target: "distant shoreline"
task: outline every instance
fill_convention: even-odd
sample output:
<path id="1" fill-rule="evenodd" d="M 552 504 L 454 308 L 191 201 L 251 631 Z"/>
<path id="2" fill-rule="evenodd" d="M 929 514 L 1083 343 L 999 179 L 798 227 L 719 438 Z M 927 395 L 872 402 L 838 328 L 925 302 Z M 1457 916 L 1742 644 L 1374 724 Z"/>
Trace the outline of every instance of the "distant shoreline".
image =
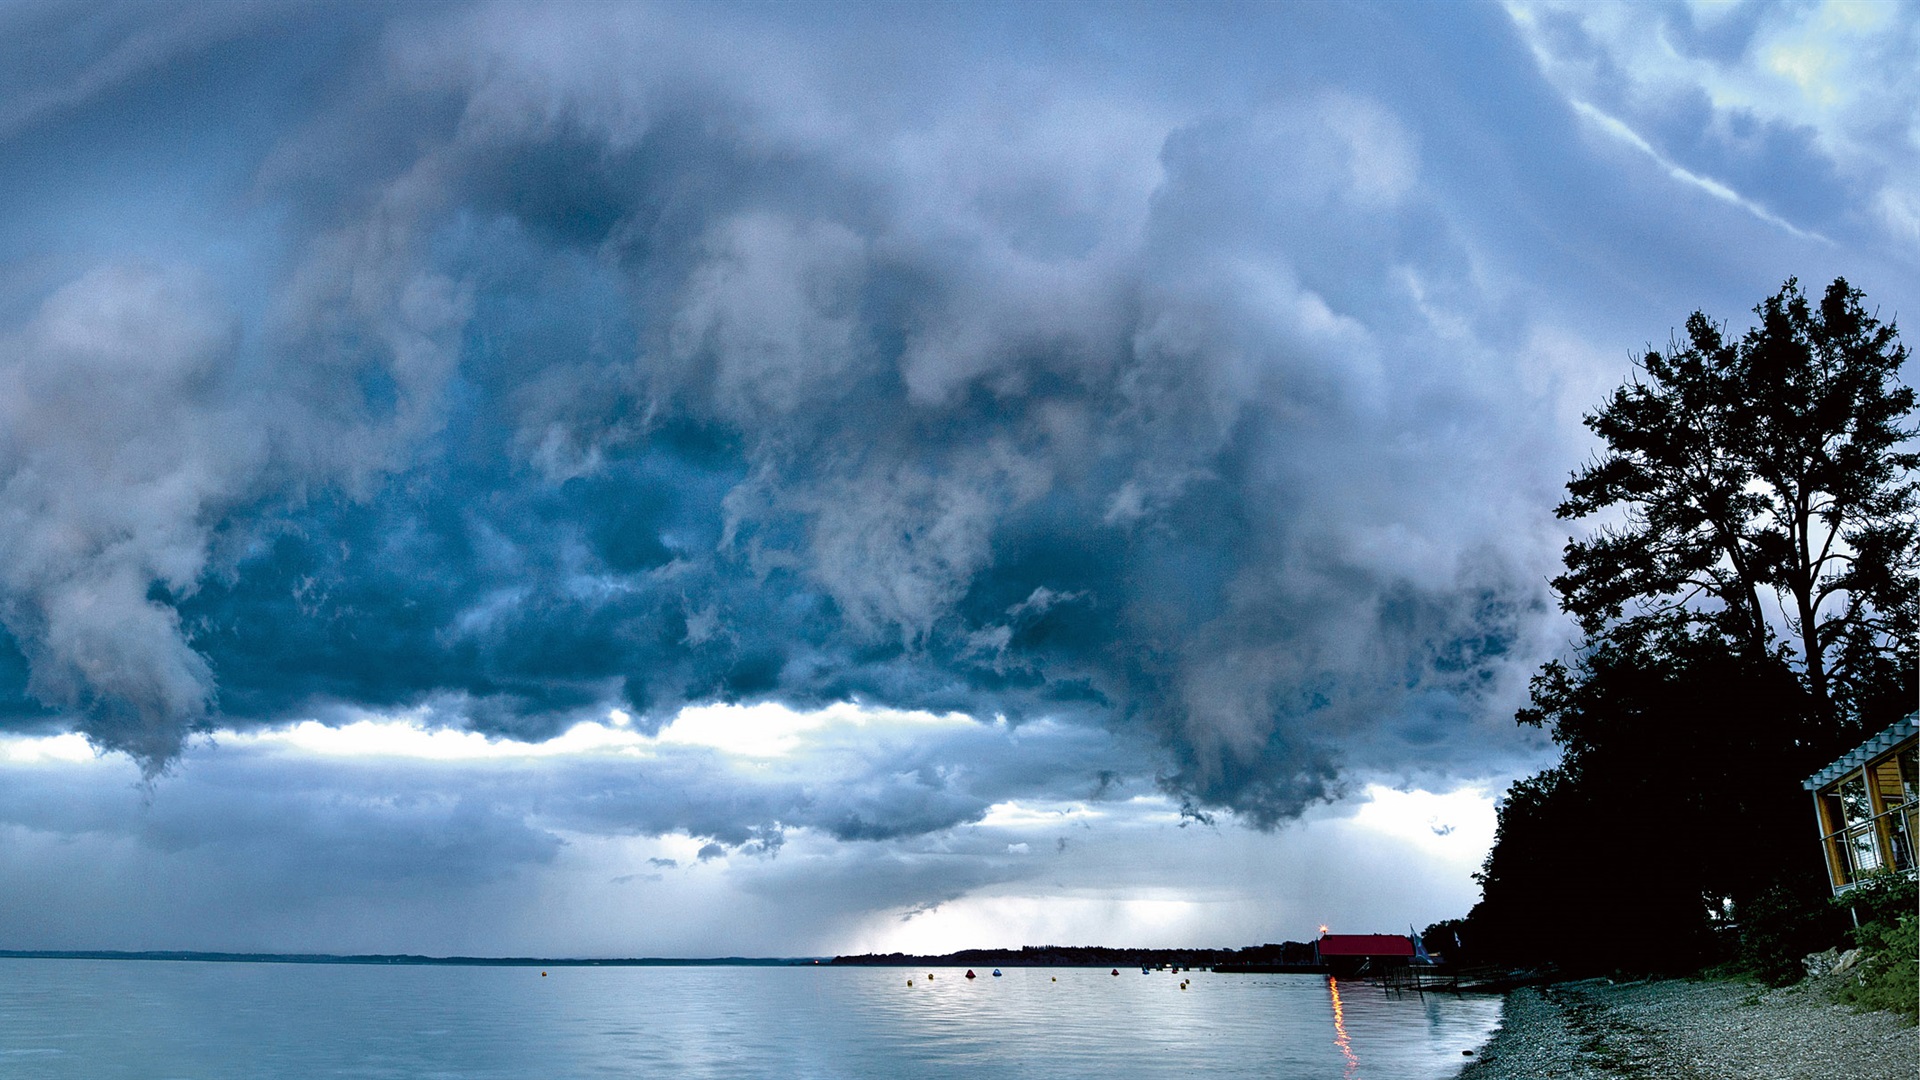
<path id="1" fill-rule="evenodd" d="M 1292 942 L 1231 949 L 1186 948 L 1182 949 L 1085 946 L 1030 946 L 1014 949 L 969 949 L 935 956 L 895 953 L 836 956 L 829 962 L 836 966 L 879 966 L 902 967 L 939 966 L 1112 967 L 1132 966 L 1198 968 L 1268 972 L 1325 973 L 1326 968 L 1314 962 L 1313 946 L 1304 943 Z"/>
<path id="2" fill-rule="evenodd" d="M 1323 973 L 1325 968 L 1304 961 L 1310 957 L 1310 946 L 1289 942 L 1286 946 L 1270 945 L 1233 949 L 1158 949 L 1087 946 L 1032 946 L 1016 949 L 969 949 L 941 955 L 921 955 L 897 953 L 809 957 L 529 957 L 433 956 L 417 954 L 351 954 L 232 952 L 189 950 L 35 950 L 0 949 L 0 959 L 126 960 L 183 962 L 516 967 L 821 966 L 962 967 L 969 966 L 1080 967 L 1142 966 Z"/>
<path id="3" fill-rule="evenodd" d="M 772 958 L 738 957 L 688 958 L 588 958 L 432 956 L 408 954 L 292 954 L 164 950 L 144 951 L 86 950 L 0 950 L 0 959 L 56 959 L 247 963 L 374 965 L 405 966 L 577 967 L 728 966 L 825 966 L 831 959 L 826 957 Z"/>

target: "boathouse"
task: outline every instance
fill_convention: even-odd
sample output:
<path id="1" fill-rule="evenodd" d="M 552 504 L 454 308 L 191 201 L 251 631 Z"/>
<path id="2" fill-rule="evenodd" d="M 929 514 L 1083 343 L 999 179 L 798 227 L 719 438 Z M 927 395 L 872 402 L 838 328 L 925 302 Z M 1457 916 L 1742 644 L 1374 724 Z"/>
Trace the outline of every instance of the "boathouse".
<path id="1" fill-rule="evenodd" d="M 1335 975 L 1376 974 L 1390 968 L 1405 967 L 1413 961 L 1415 950 L 1412 940 L 1406 936 L 1373 934 L 1359 935 L 1324 934 L 1315 942 L 1315 961 Z"/>
<path id="2" fill-rule="evenodd" d="M 1834 894 L 1843 893 L 1869 875 L 1886 871 L 1916 875 L 1914 840 L 1920 830 L 1920 770 L 1916 765 L 1916 746 L 1920 744 L 1920 712 L 1897 722 L 1807 779 L 1802 786 L 1813 795 L 1817 823 Z"/>

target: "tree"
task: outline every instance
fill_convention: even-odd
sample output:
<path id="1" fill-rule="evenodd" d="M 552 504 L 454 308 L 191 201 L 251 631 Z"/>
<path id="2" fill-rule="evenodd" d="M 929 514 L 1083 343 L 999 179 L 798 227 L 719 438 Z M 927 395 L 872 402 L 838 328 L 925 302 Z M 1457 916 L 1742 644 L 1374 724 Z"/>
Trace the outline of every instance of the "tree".
<path id="1" fill-rule="evenodd" d="M 1670 626 L 1660 633 L 1626 640 L 1607 638 L 1569 663 L 1551 662 L 1536 676 L 1522 721 L 1548 724 L 1563 753 L 1558 766 L 1515 784 L 1502 801 L 1495 844 L 1479 876 L 1483 900 L 1474 917 L 1491 952 L 1517 963 L 1555 962 L 1569 971 L 1694 970 L 1729 948 L 1726 900 L 1740 906 L 1773 889 L 1812 904 L 1826 895 L 1816 848 L 1782 843 L 1808 833 L 1808 807 L 1798 782 L 1818 765 L 1804 735 L 1810 721 L 1792 671 L 1774 661 L 1755 663 L 1717 637 Z"/>
<path id="2" fill-rule="evenodd" d="M 1760 323 L 1736 341 L 1698 311 L 1687 320 L 1685 341 L 1645 355 L 1637 374 L 1585 420 L 1606 448 L 1571 477 L 1561 518 L 1606 517 L 1587 540 L 1570 540 L 1555 588 L 1586 636 L 1575 657 L 1543 666 L 1517 719 L 1549 727 L 1563 754 L 1559 766 L 1514 785 L 1500 808 L 1497 838 L 1479 876 L 1483 898 L 1469 919 L 1470 938 L 1489 955 L 1520 963 L 1556 962 L 1570 969 L 1688 969 L 1729 947 L 1732 911 L 1747 937 L 1763 912 L 1823 909 L 1826 884 L 1815 850 L 1790 843 L 1808 831 L 1800 780 L 1859 737 L 1911 709 L 1916 620 L 1920 456 L 1907 451 L 1915 392 L 1898 380 L 1907 352 L 1894 329 L 1863 309 L 1861 293 L 1837 279 L 1814 311 L 1793 280 L 1755 309 Z M 1802 919 L 1791 935 L 1829 932 Z"/>
<path id="3" fill-rule="evenodd" d="M 1814 310 L 1793 280 L 1754 309 L 1761 322 L 1736 341 L 1699 311 L 1686 320 L 1686 342 L 1644 354 L 1638 374 L 1584 421 L 1607 448 L 1573 476 L 1557 515 L 1564 519 L 1617 513 L 1619 519 L 1565 548 L 1566 571 L 1553 584 L 1590 639 L 1646 632 L 1651 624 L 1684 623 L 1720 635 L 1751 660 L 1783 659 L 1799 673 L 1816 716 L 1855 731 L 1889 719 L 1884 712 L 1911 698 L 1888 690 L 1902 684 L 1919 619 L 1916 555 L 1919 455 L 1906 450 L 1916 393 L 1897 378 L 1908 354 L 1892 322 L 1883 324 L 1863 307 L 1861 292 L 1837 278 Z"/>

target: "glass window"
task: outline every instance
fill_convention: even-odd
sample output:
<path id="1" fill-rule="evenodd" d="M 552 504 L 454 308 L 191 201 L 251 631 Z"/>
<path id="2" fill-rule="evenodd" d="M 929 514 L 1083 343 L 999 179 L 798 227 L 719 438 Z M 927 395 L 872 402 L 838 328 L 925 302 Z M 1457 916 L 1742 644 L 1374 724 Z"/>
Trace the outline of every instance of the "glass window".
<path id="1" fill-rule="evenodd" d="M 1839 794 L 1846 824 L 1850 826 L 1866 822 L 1874 816 L 1871 807 L 1863 774 L 1855 773 L 1842 783 L 1839 788 Z"/>
<path id="2" fill-rule="evenodd" d="M 1850 860 L 1856 874 L 1863 874 L 1876 869 L 1882 864 L 1873 831 L 1867 830 L 1849 835 L 1847 844 Z"/>
<path id="3" fill-rule="evenodd" d="M 1911 840 L 1906 829 L 1903 815 L 1893 814 L 1886 819 L 1888 828 L 1888 837 L 1890 841 L 1893 869 L 1903 872 L 1910 870 L 1914 866 Z"/>
<path id="4" fill-rule="evenodd" d="M 1905 802 L 1911 803 L 1920 798 L 1920 747 L 1909 747 L 1898 754 Z"/>

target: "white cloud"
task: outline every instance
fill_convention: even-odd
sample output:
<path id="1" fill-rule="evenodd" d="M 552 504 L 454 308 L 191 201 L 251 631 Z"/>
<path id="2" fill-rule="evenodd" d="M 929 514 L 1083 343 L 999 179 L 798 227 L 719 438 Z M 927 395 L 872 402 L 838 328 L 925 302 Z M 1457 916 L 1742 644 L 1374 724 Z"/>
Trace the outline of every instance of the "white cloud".
<path id="1" fill-rule="evenodd" d="M 1808 133 L 1818 153 L 1863 193 L 1860 202 L 1896 240 L 1911 243 L 1911 223 L 1902 214 L 1920 191 L 1920 101 L 1920 19 L 1911 5 L 1850 0 L 1798 5 L 1747 5 L 1737 19 L 1729 8 L 1695 5 L 1690 15 L 1649 5 L 1512 0 L 1506 6 L 1547 76 L 1594 122 L 1653 156 L 1674 178 L 1741 206 L 1775 224 L 1786 227 L 1785 215 L 1767 208 L 1767 201 L 1688 161 L 1677 147 L 1656 145 L 1639 121 L 1671 123 L 1674 111 L 1697 97 L 1709 106 L 1706 127 L 1693 135 L 1718 145 L 1726 154 L 1765 153 L 1754 141 L 1767 130 Z M 1716 46 L 1695 41 L 1689 17 Z"/>
<path id="2" fill-rule="evenodd" d="M 718 704 L 686 707 L 659 731 L 658 741 L 663 744 L 708 747 L 746 758 L 789 757 L 830 741 L 877 739 L 894 734 L 912 737 L 916 733 L 974 729 L 980 722 L 961 714 L 934 714 L 930 712 L 865 707 L 851 702 L 837 703 L 818 710 L 800 711 L 772 701 L 749 705 Z"/>
<path id="3" fill-rule="evenodd" d="M 1469 876 L 1485 849 L 1489 800 L 1479 788 L 1440 793 L 1380 788 L 1269 834 L 1222 824 L 1183 827 L 1178 805 L 1157 792 L 1106 800 L 1003 798 L 963 820 L 878 839 L 837 839 L 821 826 L 789 826 L 776 853 L 747 846 L 707 859 L 712 840 L 655 811 L 703 789 L 738 807 L 784 790 L 786 780 L 724 765 L 702 744 L 648 740 L 620 727 L 583 723 L 561 739 L 533 745 L 420 727 L 401 719 L 222 734 L 190 749 L 176 771 L 143 794 L 127 758 L 97 756 L 78 736 L 0 737 L 0 831 L 13 839 L 1 894 L 27 947 L 235 948 L 595 955 L 943 950 L 985 944 L 1097 943 L 1238 945 L 1309 936 L 1317 919 L 1383 931 L 1463 913 L 1472 900 Z M 840 713 L 793 733 L 792 763 L 812 776 L 813 799 L 869 785 L 911 761 L 873 753 L 867 771 L 850 771 L 847 759 L 806 756 L 833 729 L 886 724 L 910 738 L 1010 737 L 992 725 L 954 729 L 948 720 Z M 174 912 L 214 903 L 235 916 L 218 924 L 179 920 L 126 899 L 136 894 L 162 898 Z M 989 783 L 994 767 L 971 750 L 964 770 Z M 85 799 L 45 797 L 84 782 Z M 118 884 L 125 877 L 155 884 L 148 893 Z M 78 921 L 57 914 L 75 903 L 88 912 Z M 626 801 L 632 811 L 607 813 L 606 800 Z M 1064 736 L 1028 730 L 1028 741 Z"/>
<path id="4" fill-rule="evenodd" d="M 1622 121 L 1584 101 L 1573 99 L 1570 103 L 1579 115 L 1607 134 L 1625 143 L 1649 157 L 1672 178 L 1706 193 L 1714 198 L 1744 210 L 1755 217 L 1796 237 L 1833 243 L 1824 236 L 1802 229 L 1717 180 L 1697 174 L 1674 163 Z"/>
<path id="5" fill-rule="evenodd" d="M 30 765 L 56 762 L 68 764 L 86 764 L 100 761 L 102 754 L 90 744 L 84 736 L 72 732 L 48 736 L 0 736 L 0 760 L 17 765 Z"/>

